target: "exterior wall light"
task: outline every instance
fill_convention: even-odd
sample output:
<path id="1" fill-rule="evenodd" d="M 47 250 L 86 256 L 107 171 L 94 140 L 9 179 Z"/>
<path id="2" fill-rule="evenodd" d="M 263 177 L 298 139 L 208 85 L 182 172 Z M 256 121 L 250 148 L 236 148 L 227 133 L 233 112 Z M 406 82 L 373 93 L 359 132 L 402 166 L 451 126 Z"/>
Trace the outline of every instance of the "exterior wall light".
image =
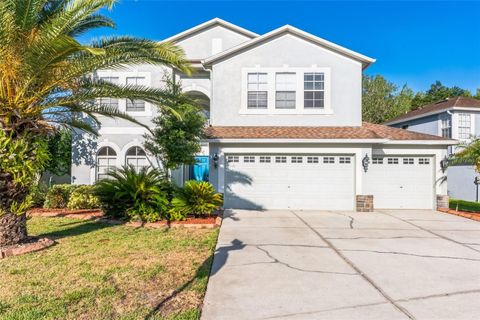
<path id="1" fill-rule="evenodd" d="M 448 165 L 449 160 L 447 156 L 445 156 L 440 162 L 440 166 L 443 174 L 444 172 L 445 174 L 446 169 L 447 171 Z"/>
<path id="2" fill-rule="evenodd" d="M 368 156 L 368 154 L 366 154 L 362 160 L 362 165 L 365 173 L 366 172 L 368 171 L 368 167 L 370 162 L 370 160 Z"/>
<path id="3" fill-rule="evenodd" d="M 213 162 L 214 166 L 214 168 L 218 168 L 219 157 L 217 153 L 215 153 L 212 157 Z"/>

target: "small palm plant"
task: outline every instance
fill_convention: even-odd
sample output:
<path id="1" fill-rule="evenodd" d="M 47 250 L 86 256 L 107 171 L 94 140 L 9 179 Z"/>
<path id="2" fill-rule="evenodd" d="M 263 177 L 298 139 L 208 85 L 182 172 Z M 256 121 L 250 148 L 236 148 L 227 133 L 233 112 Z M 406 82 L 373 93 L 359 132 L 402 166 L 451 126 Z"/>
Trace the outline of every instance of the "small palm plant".
<path id="1" fill-rule="evenodd" d="M 188 215 L 200 216 L 210 215 L 217 209 L 223 205 L 223 199 L 222 194 L 216 192 L 214 188 L 210 183 L 202 181 L 200 182 L 193 180 L 185 182 L 185 186 L 177 191 L 171 203 L 171 208 L 170 212 L 174 219 L 179 220 L 183 219 Z"/>
<path id="2" fill-rule="evenodd" d="M 150 40 L 127 37 L 108 37 L 97 40 L 88 45 L 82 44 L 75 38 L 98 27 L 114 27 L 114 21 L 98 12 L 103 8 L 111 9 L 116 0 L 0 0 L 0 146 L 10 142 L 22 149 L 22 156 L 10 147 L 0 151 L 0 246 L 15 244 L 27 239 L 25 214 L 29 206 L 28 194 L 48 160 L 45 156 L 45 144 L 41 142 L 60 127 L 75 128 L 96 134 L 95 128 L 99 123 L 97 116 L 117 117 L 136 122 L 133 118 L 113 107 L 97 103 L 101 97 L 136 99 L 160 105 L 168 96 L 163 90 L 159 89 L 109 83 L 95 77 L 96 69 L 118 69 L 128 65 L 141 64 L 164 65 L 189 73 L 189 67 L 183 51 L 179 47 L 167 42 L 158 43 Z M 23 168 L 16 165 L 25 161 Z"/>
<path id="3" fill-rule="evenodd" d="M 107 215 L 123 218 L 127 217 L 134 218 L 138 218 L 142 220 L 151 222 L 159 220 L 165 216 L 168 204 L 167 193 L 162 189 L 163 179 L 163 175 L 157 170 L 144 167 L 137 171 L 133 166 L 125 166 L 108 173 L 108 178 L 98 181 L 95 186 L 94 193 L 99 199 L 102 208 Z"/>
<path id="4" fill-rule="evenodd" d="M 459 146 L 460 151 L 453 155 L 453 157 L 449 160 L 449 164 L 473 164 L 477 173 L 480 173 L 480 139 L 476 138 L 469 143 L 463 144 Z"/>

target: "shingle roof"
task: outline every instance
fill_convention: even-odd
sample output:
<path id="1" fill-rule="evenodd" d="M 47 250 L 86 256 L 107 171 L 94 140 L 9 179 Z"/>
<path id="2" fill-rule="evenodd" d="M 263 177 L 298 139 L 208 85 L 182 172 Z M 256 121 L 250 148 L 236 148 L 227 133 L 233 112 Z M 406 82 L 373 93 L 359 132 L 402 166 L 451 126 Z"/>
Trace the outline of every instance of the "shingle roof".
<path id="1" fill-rule="evenodd" d="M 457 97 L 453 98 L 447 99 L 431 104 L 430 104 L 416 110 L 411 111 L 405 114 L 390 120 L 385 123 L 389 123 L 398 122 L 399 120 L 408 119 L 414 117 L 416 117 L 432 112 L 440 111 L 454 107 L 465 107 L 480 108 L 480 100 L 472 98 L 462 97 Z"/>
<path id="2" fill-rule="evenodd" d="M 353 139 L 378 139 L 401 140 L 446 140 L 445 138 L 437 136 L 424 134 L 386 126 L 364 122 L 362 126 L 328 127 L 270 126 L 211 126 L 206 129 L 206 134 L 208 139 Z"/>

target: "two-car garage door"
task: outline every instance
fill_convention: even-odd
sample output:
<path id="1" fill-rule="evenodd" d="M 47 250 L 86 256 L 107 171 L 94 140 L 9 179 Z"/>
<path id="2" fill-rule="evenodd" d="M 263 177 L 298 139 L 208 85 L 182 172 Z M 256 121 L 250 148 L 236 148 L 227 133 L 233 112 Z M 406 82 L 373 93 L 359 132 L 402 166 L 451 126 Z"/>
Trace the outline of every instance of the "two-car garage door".
<path id="1" fill-rule="evenodd" d="M 279 154 L 232 154 L 226 156 L 225 187 L 225 208 L 261 209 L 299 209 L 334 210 L 353 210 L 355 206 L 355 157 L 351 155 L 314 154 L 310 155 L 293 154 L 289 155 Z M 433 162 L 431 157 L 394 156 L 373 156 L 367 171 L 364 175 L 363 194 L 373 194 L 375 208 L 432 209 L 434 196 L 434 181 Z"/>
<path id="2" fill-rule="evenodd" d="M 354 157 L 347 155 L 271 155 L 226 155 L 227 165 L 225 176 L 225 206 L 231 208 L 260 209 L 304 209 L 353 210 L 355 196 L 354 187 Z"/>

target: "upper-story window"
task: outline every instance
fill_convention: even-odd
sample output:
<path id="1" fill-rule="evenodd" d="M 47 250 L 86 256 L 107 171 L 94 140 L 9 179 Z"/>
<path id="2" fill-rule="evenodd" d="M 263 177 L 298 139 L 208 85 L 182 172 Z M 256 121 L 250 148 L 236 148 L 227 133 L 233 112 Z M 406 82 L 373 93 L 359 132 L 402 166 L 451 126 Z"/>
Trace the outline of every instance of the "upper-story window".
<path id="1" fill-rule="evenodd" d="M 266 109 L 267 107 L 268 88 L 267 77 L 267 73 L 248 73 L 248 102 L 247 109 Z"/>
<path id="2" fill-rule="evenodd" d="M 99 104 L 116 108 L 118 108 L 118 99 L 116 98 L 102 97 L 104 98 L 100 98 L 97 100 Z M 119 77 L 100 77 L 101 80 L 107 82 L 113 83 L 114 84 L 118 84 L 119 82 Z"/>
<path id="3" fill-rule="evenodd" d="M 295 109 L 296 95 L 296 73 L 276 73 L 276 97 L 275 108 L 280 109 Z"/>
<path id="4" fill-rule="evenodd" d="M 304 73 L 304 108 L 324 108 L 325 88 L 325 77 L 324 73 L 313 72 L 311 73 Z"/>
<path id="5" fill-rule="evenodd" d="M 451 125 L 451 117 L 446 117 L 441 120 L 441 131 L 442 137 L 449 138 L 451 138 L 451 134 L 452 130 Z"/>
<path id="6" fill-rule="evenodd" d="M 145 111 L 145 102 L 140 100 L 127 100 L 126 105 L 126 111 Z M 134 86 L 139 85 L 144 85 L 145 78 L 143 77 L 127 77 L 126 80 L 126 84 Z"/>
<path id="7" fill-rule="evenodd" d="M 466 139 L 470 138 L 471 134 L 471 119 L 470 114 L 461 113 L 459 114 L 458 115 L 458 135 L 459 139 Z"/>

